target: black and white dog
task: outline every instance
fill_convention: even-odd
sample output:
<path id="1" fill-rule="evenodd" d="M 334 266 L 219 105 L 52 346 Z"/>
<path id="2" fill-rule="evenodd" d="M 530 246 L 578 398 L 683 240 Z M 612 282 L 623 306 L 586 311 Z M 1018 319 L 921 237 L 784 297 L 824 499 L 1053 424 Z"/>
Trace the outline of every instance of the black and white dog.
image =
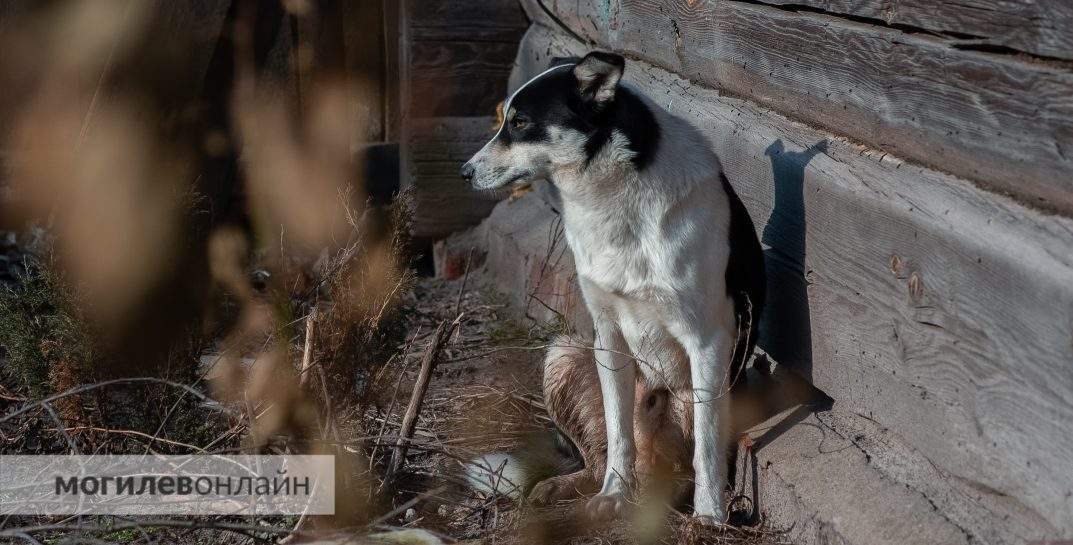
<path id="1" fill-rule="evenodd" d="M 634 437 L 635 383 L 665 389 L 676 399 L 687 399 L 691 421 L 681 423 L 688 441 L 691 437 L 695 515 L 716 523 L 725 520 L 723 492 L 726 481 L 727 390 L 739 367 L 754 349 L 759 312 L 766 296 L 763 254 L 748 213 L 723 174 L 719 161 L 693 126 L 673 116 L 621 81 L 625 59 L 615 54 L 593 52 L 581 59 L 557 64 L 521 86 L 504 104 L 504 121 L 495 136 L 462 167 L 462 176 L 483 190 L 547 178 L 560 194 L 565 236 L 574 257 L 581 290 L 594 322 L 595 360 L 606 428 L 606 460 L 600 492 L 587 503 L 590 514 L 602 518 L 620 514 L 625 506 L 624 497 L 633 482 L 637 450 Z M 578 443 L 580 430 L 566 433 Z"/>

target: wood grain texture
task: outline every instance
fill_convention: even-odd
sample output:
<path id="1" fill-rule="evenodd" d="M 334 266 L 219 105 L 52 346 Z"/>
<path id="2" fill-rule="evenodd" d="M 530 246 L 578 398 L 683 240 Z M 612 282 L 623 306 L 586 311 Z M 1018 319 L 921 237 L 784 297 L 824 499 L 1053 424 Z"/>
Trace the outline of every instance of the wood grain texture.
<path id="1" fill-rule="evenodd" d="M 505 42 L 518 42 L 528 25 L 525 14 L 516 1 L 488 0 L 477 2 L 469 0 L 420 0 L 415 3 L 410 14 L 410 26 L 414 29 L 415 35 L 422 35 L 426 32 L 436 33 L 438 39 L 443 39 L 443 34 L 450 32 L 457 40 L 486 40 L 493 39 Z"/>
<path id="2" fill-rule="evenodd" d="M 518 43 L 527 25 L 522 9 L 515 0 L 493 0 L 478 2 L 461 2 L 449 0 L 409 0 L 406 4 L 405 30 L 408 82 L 406 99 L 408 115 L 416 117 L 486 116 L 492 113 L 496 103 L 504 98 L 506 81 L 512 66 Z"/>
<path id="3" fill-rule="evenodd" d="M 492 115 L 498 102 L 504 99 L 519 40 L 527 25 L 525 15 L 516 0 L 484 0 L 477 2 L 450 0 L 406 0 L 399 3 L 400 96 L 402 153 L 401 177 L 403 186 L 414 188 L 416 201 L 414 233 L 418 238 L 442 238 L 454 231 L 476 224 L 490 212 L 496 198 L 472 191 L 458 175 L 459 167 L 488 140 Z"/>
<path id="4" fill-rule="evenodd" d="M 1034 55 L 1073 60 L 1073 3 L 1063 0 L 964 0 L 957 2 L 939 2 L 932 0 L 763 0 L 762 3 L 796 8 L 802 6 L 830 13 L 873 19 L 914 31 L 928 31 L 942 34 L 963 46 L 1001 47 Z"/>
<path id="5" fill-rule="evenodd" d="M 1068 65 L 1033 62 L 1012 56 L 960 50 L 935 37 L 808 12 L 795 12 L 765 5 L 723 0 L 540 0 L 557 18 L 551 21 L 536 0 L 523 0 L 532 18 L 552 26 L 561 24 L 595 44 L 651 63 L 736 96 L 743 97 L 807 123 L 827 129 L 934 169 L 955 174 L 1044 209 L 1073 215 L 1073 74 Z"/>
<path id="6" fill-rule="evenodd" d="M 997 543 L 1073 536 L 1073 435 L 1067 433 L 1073 406 L 1073 220 L 1039 212 L 957 178 L 917 166 L 788 119 L 745 100 L 730 97 L 643 62 L 627 62 L 626 78 L 662 107 L 691 121 L 719 154 L 730 179 L 751 212 L 765 248 L 771 303 L 765 311 L 760 345 L 782 364 L 789 365 L 835 399 L 836 406 L 874 420 L 919 452 L 918 462 L 932 464 L 944 483 L 910 484 L 980 542 Z M 588 46 L 539 25 L 530 29 L 519 53 L 520 71 L 545 66 L 550 56 L 583 53 Z"/>
<path id="7" fill-rule="evenodd" d="M 487 116 L 494 113 L 496 104 L 505 98 L 507 79 L 513 63 L 517 48 L 517 43 L 447 41 L 424 40 L 413 42 L 410 46 L 410 99 L 409 112 L 415 117 Z"/>
<path id="8" fill-rule="evenodd" d="M 487 216 L 502 196 L 496 193 L 475 191 L 458 175 L 461 165 L 483 146 L 491 135 L 494 118 L 424 118 L 412 120 L 409 126 L 404 168 L 409 174 L 402 182 L 412 189 L 414 200 L 414 236 L 421 238 L 442 238 L 457 230 L 474 225 Z"/>

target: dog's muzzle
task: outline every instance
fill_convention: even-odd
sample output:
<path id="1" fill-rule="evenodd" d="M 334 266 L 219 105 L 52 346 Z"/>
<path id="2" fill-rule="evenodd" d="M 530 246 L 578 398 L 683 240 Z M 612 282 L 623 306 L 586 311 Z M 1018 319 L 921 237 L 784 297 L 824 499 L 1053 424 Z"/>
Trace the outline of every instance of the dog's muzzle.
<path id="1" fill-rule="evenodd" d="M 473 179 L 475 172 L 475 167 L 471 163 L 467 162 L 461 167 L 460 174 L 462 178 L 471 183 Z"/>

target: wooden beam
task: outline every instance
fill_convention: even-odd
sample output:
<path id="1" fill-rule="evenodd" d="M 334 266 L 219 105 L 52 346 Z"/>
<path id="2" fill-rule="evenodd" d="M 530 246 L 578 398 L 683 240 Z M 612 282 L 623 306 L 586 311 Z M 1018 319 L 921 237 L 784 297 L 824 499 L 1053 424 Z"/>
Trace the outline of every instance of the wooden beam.
<path id="1" fill-rule="evenodd" d="M 414 117 L 439 117 L 485 116 L 494 114 L 496 104 L 505 98 L 507 87 L 507 80 L 517 49 L 517 42 L 477 42 L 452 40 L 448 41 L 422 39 L 413 41 L 410 45 L 410 111 Z"/>
<path id="2" fill-rule="evenodd" d="M 813 128 L 640 61 L 628 61 L 624 78 L 664 109 L 689 119 L 720 156 L 729 178 L 750 211 L 765 247 L 770 302 L 764 311 L 760 345 L 781 364 L 794 369 L 836 400 L 836 406 L 875 421 L 901 438 L 920 455 L 916 462 L 935 465 L 948 482 L 919 484 L 919 489 L 961 527 L 969 528 L 985 542 L 1013 542 L 1073 534 L 1073 439 L 1067 429 L 1073 412 L 1073 219 L 1038 212 L 957 178 L 903 162 L 887 154 Z M 530 29 L 519 53 L 518 70 L 531 72 L 545 66 L 551 56 L 583 54 L 589 46 L 539 25 Z"/>
<path id="3" fill-rule="evenodd" d="M 527 25 L 522 9 L 515 0 L 493 0 L 478 2 L 461 2 L 446 0 L 408 0 L 405 22 L 408 45 L 408 109 L 414 117 L 455 116 L 485 116 L 493 114 L 496 103 L 504 98 L 507 78 L 510 72 L 519 41 Z"/>
<path id="4" fill-rule="evenodd" d="M 438 39 L 454 39 L 466 41 L 497 41 L 517 43 L 527 26 L 525 15 L 517 1 L 505 0 L 488 0 L 476 2 L 459 2 L 455 0 L 421 0 L 418 4 L 420 8 L 411 10 L 409 23 L 414 30 L 414 36 L 434 35 Z"/>
<path id="5" fill-rule="evenodd" d="M 460 2 L 456 0 L 405 0 L 400 3 L 401 49 L 400 104 L 402 113 L 401 180 L 403 187 L 413 188 L 415 198 L 414 235 L 419 239 L 439 239 L 454 231 L 474 225 L 487 216 L 498 197 L 471 190 L 458 174 L 458 167 L 487 140 L 495 106 L 506 97 L 508 77 L 513 66 L 519 40 L 528 24 L 517 0 L 489 0 L 477 2 Z"/>
<path id="6" fill-rule="evenodd" d="M 939 33 L 963 47 L 1004 48 L 1033 55 L 1069 60 L 1073 60 L 1073 3 L 1063 0 L 1010 1 L 1006 0 L 965 0 L 957 2 L 937 2 L 933 0 L 764 0 L 762 3 L 795 9 L 806 8 L 839 15 L 870 19 L 910 31 Z"/>
<path id="7" fill-rule="evenodd" d="M 702 83 L 929 167 L 963 177 L 1042 209 L 1073 215 L 1073 79 L 1073 70 L 1068 63 L 1050 63 L 1016 56 L 955 49 L 949 40 L 817 13 L 791 11 L 754 2 L 661 0 L 523 0 L 530 16 L 550 26 L 564 28 L 602 48 L 615 50 L 677 73 L 692 81 Z"/>

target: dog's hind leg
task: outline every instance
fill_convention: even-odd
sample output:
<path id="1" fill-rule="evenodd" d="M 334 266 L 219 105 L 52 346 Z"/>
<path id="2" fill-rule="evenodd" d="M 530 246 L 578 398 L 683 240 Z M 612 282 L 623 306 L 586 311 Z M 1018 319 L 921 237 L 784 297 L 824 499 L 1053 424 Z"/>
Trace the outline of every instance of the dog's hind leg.
<path id="1" fill-rule="evenodd" d="M 530 500 L 538 504 L 576 498 L 596 491 L 603 476 L 606 459 L 607 441 L 600 387 L 592 349 L 579 341 L 566 336 L 559 336 L 553 340 L 545 358 L 543 386 L 545 403 L 549 414 L 556 426 L 573 442 L 580 452 L 586 467 L 574 473 L 549 478 L 537 484 L 529 496 Z"/>

